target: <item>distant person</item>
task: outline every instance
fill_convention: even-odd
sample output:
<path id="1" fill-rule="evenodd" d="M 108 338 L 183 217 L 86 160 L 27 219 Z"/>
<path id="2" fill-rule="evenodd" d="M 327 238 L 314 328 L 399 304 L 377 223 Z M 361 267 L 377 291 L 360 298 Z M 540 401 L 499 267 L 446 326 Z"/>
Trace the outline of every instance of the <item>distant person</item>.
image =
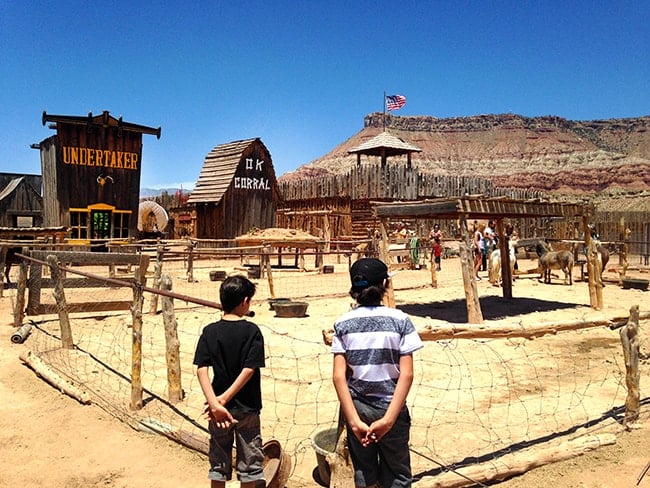
<path id="1" fill-rule="evenodd" d="M 408 230 L 404 222 L 399 222 L 397 228 L 398 229 L 394 232 L 395 237 L 402 238 L 406 238 L 408 234 Z"/>
<path id="2" fill-rule="evenodd" d="M 378 259 L 364 258 L 355 262 L 350 269 L 351 287 L 350 294 L 359 305 L 335 321 L 332 351 L 334 355 L 333 380 L 347 428 L 349 450 L 354 469 L 355 487 L 407 487 L 412 485 L 409 445 L 410 415 L 405 402 L 413 380 L 413 352 L 424 346 L 408 315 L 399 310 L 381 306 L 389 276 L 386 265 Z"/>
<path id="3" fill-rule="evenodd" d="M 473 231 L 472 249 L 472 253 L 474 257 L 474 279 L 480 282 L 481 278 L 478 274 L 480 270 L 486 271 L 484 265 L 486 265 L 483 260 L 484 256 L 485 246 L 484 232 L 485 224 L 475 224 Z"/>
<path id="4" fill-rule="evenodd" d="M 219 321 L 209 324 L 203 329 L 195 351 L 194 363 L 197 367 L 197 377 L 206 400 L 205 414 L 209 421 L 210 442 L 209 453 L 210 468 L 208 476 L 212 488 L 223 488 L 232 475 L 232 448 L 235 441 L 237 446 L 237 475 L 242 488 L 264 487 L 262 439 L 261 435 L 260 414 L 262 407 L 260 368 L 265 367 L 264 339 L 258 326 L 245 318 L 249 316 L 251 300 L 256 290 L 255 284 L 243 276 L 237 275 L 227 278 L 220 286 L 220 299 L 224 314 Z M 214 376 L 210 382 L 210 367 Z"/>
<path id="5" fill-rule="evenodd" d="M 484 232 L 484 237 L 486 242 L 486 246 L 487 254 L 498 247 L 498 241 L 496 233 L 496 224 L 494 220 L 490 220 L 487 225 Z"/>
<path id="6" fill-rule="evenodd" d="M 442 240 L 442 232 L 440 228 L 439 224 L 435 224 L 429 235 L 430 242 L 432 242 L 432 250 L 434 258 L 434 262 L 436 267 L 436 271 L 440 271 L 441 269 Z"/>

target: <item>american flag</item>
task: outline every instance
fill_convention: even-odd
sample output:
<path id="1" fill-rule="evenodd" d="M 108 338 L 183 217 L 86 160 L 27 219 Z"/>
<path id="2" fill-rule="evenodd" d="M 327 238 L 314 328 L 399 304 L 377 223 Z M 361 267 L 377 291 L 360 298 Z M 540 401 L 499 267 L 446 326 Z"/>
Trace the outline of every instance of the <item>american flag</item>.
<path id="1" fill-rule="evenodd" d="M 390 111 L 399 109 L 404 106 L 406 102 L 406 98 L 401 95 L 387 95 L 386 98 L 386 108 Z"/>

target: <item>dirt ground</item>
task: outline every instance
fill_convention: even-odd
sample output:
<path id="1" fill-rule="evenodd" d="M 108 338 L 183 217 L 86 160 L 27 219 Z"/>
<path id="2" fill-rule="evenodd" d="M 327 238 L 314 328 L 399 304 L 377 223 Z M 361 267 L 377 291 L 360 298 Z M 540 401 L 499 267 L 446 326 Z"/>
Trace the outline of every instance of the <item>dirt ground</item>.
<path id="1" fill-rule="evenodd" d="M 14 344 L 10 341 L 12 320 L 11 297 L 15 290 L 6 290 L 0 301 L 0 471 L 0 487 L 109 487 L 113 488 L 140 487 L 173 487 L 177 488 L 207 486 L 207 462 L 203 456 L 162 437 L 133 430 L 95 405 L 83 405 L 46 383 L 20 361 L 19 354 L 30 348 L 29 339 L 23 344 Z M 650 473 L 642 477 L 642 472 L 650 461 L 650 431 L 647 423 L 648 412 L 639 429 L 618 433 L 616 443 L 574 458 L 533 469 L 521 476 L 499 483 L 499 487 L 509 488 L 554 486 L 563 487 L 650 487 Z M 567 293 L 575 293 L 570 301 L 590 304 L 585 282 L 573 284 L 573 292 L 561 284 L 543 285 L 532 279 L 521 279 L 516 281 L 515 296 L 528 296 L 560 302 L 566 299 Z M 631 305 L 639 304 L 643 312 L 650 310 L 650 292 L 623 289 L 609 282 L 604 290 L 605 310 L 593 314 L 598 317 L 626 316 Z M 397 305 L 418 304 L 426 290 L 396 292 Z M 328 300 L 314 300 L 310 305 L 310 318 L 322 324 Z M 436 300 L 458 295 L 458 287 L 445 286 L 445 272 L 443 268 L 440 287 L 435 290 Z M 544 311 L 543 319 L 548 321 L 571 319 L 571 309 Z M 477 283 L 481 297 L 496 295 L 494 290 L 485 279 Z M 519 318 L 512 310 L 508 319 Z M 266 318 L 262 312 L 256 320 L 262 321 Z M 448 270 L 451 259 L 442 263 Z M 647 272 L 637 276 L 648 278 Z"/>

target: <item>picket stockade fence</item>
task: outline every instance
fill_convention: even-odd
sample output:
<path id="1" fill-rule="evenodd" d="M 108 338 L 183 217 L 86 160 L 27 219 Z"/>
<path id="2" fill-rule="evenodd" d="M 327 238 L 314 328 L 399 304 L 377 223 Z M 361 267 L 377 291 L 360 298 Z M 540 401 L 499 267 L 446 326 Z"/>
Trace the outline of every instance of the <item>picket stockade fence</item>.
<path id="1" fill-rule="evenodd" d="M 634 306 L 629 317 L 529 326 L 514 324 L 417 326 L 426 346 L 414 356 L 415 377 L 408 401 L 412 417 L 411 441 L 412 463 L 418 486 L 467 486 L 498 480 L 614 441 L 613 426 L 632 428 L 644 413 L 649 400 L 641 392 L 640 377 L 648 355 L 639 346 L 647 344 L 647 333 L 640 326 L 650 315 Z M 215 295 L 218 284 L 196 284 L 188 294 L 172 289 L 194 286 L 186 280 L 185 268 L 176 261 L 156 260 L 152 288 L 145 285 L 146 260 L 138 262 L 129 281 L 99 274 L 111 259 L 102 257 L 80 266 L 86 256 L 62 257 L 53 252 L 41 259 L 26 255 L 20 266 L 14 309 L 15 326 L 23 326 L 28 266 L 46 266 L 51 275 L 55 314 L 33 317 L 27 339 L 31 351 L 22 358 L 42 376 L 85 403 L 94 402 L 136 429 L 157 432 L 200 452 L 207 452 L 207 426 L 203 418 L 204 399 L 191 363 L 201 329 L 220 315 Z M 265 338 L 266 367 L 262 369 L 263 400 L 262 433 L 265 439 L 276 438 L 292 458 L 292 472 L 286 487 L 314 485 L 312 473 L 316 464 L 312 440 L 318 433 L 338 426 L 338 402 L 331 381 L 331 352 L 328 344 L 330 317 L 307 319 L 265 319 L 259 321 Z M 288 273 L 276 273 L 275 282 L 314 283 L 327 290 L 331 281 L 340 292 L 348 274 Z M 351 300 L 342 292 L 321 295 L 330 310 L 344 311 Z M 107 289 L 114 303 L 121 292 L 131 299 L 130 310 L 106 311 Z M 86 296 L 83 306 L 68 311 L 68 297 Z M 258 300 L 269 296 L 260 279 Z M 68 282 L 73 288 L 65 287 L 72 274 L 86 278 Z M 118 254 L 112 264 L 122 262 Z"/>

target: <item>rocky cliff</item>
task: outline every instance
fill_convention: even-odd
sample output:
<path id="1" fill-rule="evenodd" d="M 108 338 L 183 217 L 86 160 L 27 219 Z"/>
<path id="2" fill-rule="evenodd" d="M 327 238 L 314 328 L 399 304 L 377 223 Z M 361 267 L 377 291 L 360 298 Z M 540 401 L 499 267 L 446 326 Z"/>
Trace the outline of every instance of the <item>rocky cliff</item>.
<path id="1" fill-rule="evenodd" d="M 528 117 L 513 114 L 487 115 L 441 119 L 427 116 L 397 116 L 385 114 L 386 131 L 423 150 L 412 155 L 412 165 L 423 172 L 452 175 L 473 175 L 491 179 L 496 186 L 535 189 L 560 193 L 618 193 L 650 191 L 650 116 L 636 118 L 587 121 L 573 121 L 554 116 Z M 348 150 L 372 138 L 384 130 L 384 113 L 373 113 L 365 117 L 364 128 L 323 156 L 281 177 L 283 181 L 327 174 L 347 172 L 356 165 L 356 156 L 348 154 Z M 405 164 L 405 156 L 389 159 L 387 164 Z M 362 156 L 362 162 L 376 160 L 371 156 Z"/>

